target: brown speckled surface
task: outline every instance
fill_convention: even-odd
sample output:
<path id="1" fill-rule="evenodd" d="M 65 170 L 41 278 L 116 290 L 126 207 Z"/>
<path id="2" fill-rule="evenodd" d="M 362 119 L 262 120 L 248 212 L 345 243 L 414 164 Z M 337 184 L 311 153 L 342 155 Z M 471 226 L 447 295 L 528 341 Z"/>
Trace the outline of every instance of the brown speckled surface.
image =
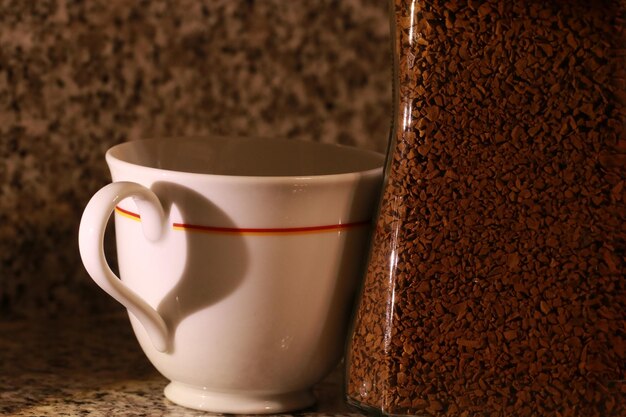
<path id="1" fill-rule="evenodd" d="M 122 315 L 113 315 L 78 319 L 4 322 L 0 324 L 0 415 L 37 417 L 44 416 L 156 416 L 185 417 L 211 415 L 176 405 L 163 397 L 163 388 L 169 383 L 147 361 L 133 335 L 127 318 Z M 314 388 L 318 401 L 314 407 L 290 415 L 305 416 L 349 416 L 356 417 L 360 415 L 344 405 L 342 391 L 342 368 L 341 367 Z"/>
<path id="2" fill-rule="evenodd" d="M 93 0 L 87 1 L 44 0 L 36 1 L 0 1 L 0 318 L 79 315 L 120 309 L 87 278 L 78 257 L 76 238 L 78 220 L 88 198 L 110 178 L 102 156 L 113 143 L 149 136 L 206 135 L 210 133 L 284 137 L 342 143 L 384 151 L 387 143 L 391 99 L 389 30 L 386 0 L 361 0 L 321 1 L 289 0 L 203 0 L 157 1 Z"/>

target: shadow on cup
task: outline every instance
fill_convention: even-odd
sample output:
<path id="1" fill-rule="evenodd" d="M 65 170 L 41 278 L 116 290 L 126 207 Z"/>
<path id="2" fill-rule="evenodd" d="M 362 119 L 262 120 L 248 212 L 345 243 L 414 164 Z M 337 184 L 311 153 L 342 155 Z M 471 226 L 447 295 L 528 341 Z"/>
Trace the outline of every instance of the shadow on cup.
<path id="1" fill-rule="evenodd" d="M 166 217 L 170 219 L 170 212 L 174 205 L 182 220 L 178 226 L 173 226 L 170 232 L 184 236 L 184 252 L 174 249 L 173 253 L 180 253 L 184 260 L 184 266 L 178 278 L 171 277 L 176 283 L 159 302 L 156 310 L 165 320 L 170 331 L 175 334 L 178 325 L 189 316 L 222 300 L 235 290 L 245 277 L 249 260 L 245 240 L 241 235 L 213 233 L 201 229 L 204 225 L 194 224 L 193 215 L 190 211 L 203 213 L 203 217 L 213 219 L 213 224 L 218 224 L 225 228 L 237 228 L 229 216 L 197 192 L 179 184 L 164 182 L 157 182 L 150 189 L 160 198 Z M 167 258 L 152 260 L 156 263 L 167 262 Z M 172 350 L 177 349 L 174 344 Z"/>

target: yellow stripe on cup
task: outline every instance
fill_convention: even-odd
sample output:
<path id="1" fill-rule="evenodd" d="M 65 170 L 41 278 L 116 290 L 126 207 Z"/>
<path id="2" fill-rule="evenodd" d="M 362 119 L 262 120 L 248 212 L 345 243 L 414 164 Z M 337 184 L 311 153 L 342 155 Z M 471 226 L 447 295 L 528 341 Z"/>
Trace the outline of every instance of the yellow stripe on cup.
<path id="1" fill-rule="evenodd" d="M 276 235 L 299 234 L 315 233 L 334 232 L 370 225 L 370 220 L 347 223 L 327 225 L 300 227 L 278 228 L 240 228 L 222 227 L 201 225 L 182 223 L 173 223 L 174 230 L 207 233 L 249 235 Z M 115 211 L 124 217 L 137 221 L 141 219 L 140 215 L 116 206 Z"/>
<path id="2" fill-rule="evenodd" d="M 122 216 L 133 220 L 140 221 L 140 215 L 126 210 L 121 208 L 117 205 L 115 208 L 116 213 L 121 215 Z"/>

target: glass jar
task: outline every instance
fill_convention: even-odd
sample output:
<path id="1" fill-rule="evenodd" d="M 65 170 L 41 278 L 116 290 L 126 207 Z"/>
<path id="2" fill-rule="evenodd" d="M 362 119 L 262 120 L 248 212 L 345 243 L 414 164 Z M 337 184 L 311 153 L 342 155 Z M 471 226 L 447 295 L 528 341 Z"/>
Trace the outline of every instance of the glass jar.
<path id="1" fill-rule="evenodd" d="M 386 415 L 611 417 L 625 415 L 626 250 L 626 139 L 623 128 L 626 115 L 626 1 L 550 0 L 391 0 L 395 112 L 382 199 L 362 292 L 347 353 L 346 393 L 348 402 L 372 412 Z"/>

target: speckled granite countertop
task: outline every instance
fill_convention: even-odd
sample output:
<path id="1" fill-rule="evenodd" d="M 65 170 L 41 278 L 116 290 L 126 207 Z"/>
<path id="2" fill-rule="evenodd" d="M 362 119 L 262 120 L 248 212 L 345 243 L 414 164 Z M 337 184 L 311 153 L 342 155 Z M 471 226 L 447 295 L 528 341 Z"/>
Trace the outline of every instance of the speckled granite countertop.
<path id="1" fill-rule="evenodd" d="M 66 319 L 62 321 L 32 321 L 0 322 L 0 415 L 17 416 L 165 416 L 178 417 L 207 415 L 211 414 L 188 409 L 175 405 L 164 397 L 162 391 L 168 381 L 151 366 L 136 342 L 125 315 Z M 342 373 L 340 368 L 315 388 L 319 403 L 314 407 L 296 414 L 302 416 L 361 416 L 344 405 L 341 385 Z"/>
<path id="2" fill-rule="evenodd" d="M 387 0 L 152 0 L 148 2 L 117 0 L 42 0 L 38 1 L 0 1 L 0 319 L 107 313 L 112 304 L 87 277 L 79 258 L 76 237 L 81 212 L 94 192 L 111 180 L 103 156 L 111 145 L 139 138 L 226 135 L 284 138 L 339 143 L 384 151 L 387 147 L 392 106 L 390 29 Z"/>

